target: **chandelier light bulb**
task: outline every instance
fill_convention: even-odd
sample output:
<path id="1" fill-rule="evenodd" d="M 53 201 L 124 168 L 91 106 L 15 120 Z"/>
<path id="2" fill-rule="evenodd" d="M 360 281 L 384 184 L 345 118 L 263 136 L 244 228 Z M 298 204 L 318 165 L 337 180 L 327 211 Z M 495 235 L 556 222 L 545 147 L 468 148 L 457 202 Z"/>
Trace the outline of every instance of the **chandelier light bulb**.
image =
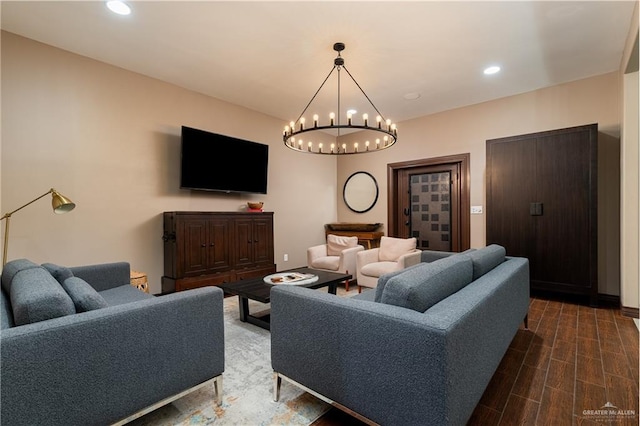
<path id="1" fill-rule="evenodd" d="M 313 117 L 313 123 L 314 127 L 317 127 L 318 125 L 318 121 L 319 117 L 318 114 L 314 114 Z"/>

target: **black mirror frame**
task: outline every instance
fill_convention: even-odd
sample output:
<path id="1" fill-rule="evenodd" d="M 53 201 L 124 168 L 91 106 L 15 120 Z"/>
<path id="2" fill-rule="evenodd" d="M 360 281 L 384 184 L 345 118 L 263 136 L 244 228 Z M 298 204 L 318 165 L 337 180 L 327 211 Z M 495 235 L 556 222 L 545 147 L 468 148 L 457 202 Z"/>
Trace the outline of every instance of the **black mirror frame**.
<path id="1" fill-rule="evenodd" d="M 379 195 L 379 189 L 377 181 L 373 175 L 367 172 L 363 171 L 357 171 L 350 175 L 345 182 L 343 189 L 343 200 L 348 208 L 352 211 L 358 213 L 363 213 L 367 212 L 373 208 L 377 202 Z M 363 210 L 357 210 L 352 207 L 347 200 L 347 195 L 346 193 L 349 182 L 353 177 L 360 174 L 363 174 L 369 176 L 373 182 L 375 186 L 375 196 L 369 207 Z"/>

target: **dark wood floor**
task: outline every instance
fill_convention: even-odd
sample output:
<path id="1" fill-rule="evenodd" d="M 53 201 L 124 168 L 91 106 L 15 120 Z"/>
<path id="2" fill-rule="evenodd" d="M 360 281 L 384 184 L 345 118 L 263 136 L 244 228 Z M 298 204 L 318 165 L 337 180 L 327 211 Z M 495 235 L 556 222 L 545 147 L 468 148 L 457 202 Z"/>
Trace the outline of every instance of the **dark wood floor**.
<path id="1" fill-rule="evenodd" d="M 532 298 L 529 313 L 529 330 L 519 329 L 515 337 L 480 401 L 468 424 L 481 426 L 502 425 L 612 425 L 639 425 L 639 346 L 638 331 L 632 319 L 621 315 L 619 309 L 607 308 L 592 308 L 567 302 Z M 313 424 L 313 426 L 361 425 L 359 421 L 333 408 Z M 615 406 L 620 414 L 602 417 L 584 410 L 601 410 L 607 403 Z M 632 409 L 635 414 L 624 413 Z"/>

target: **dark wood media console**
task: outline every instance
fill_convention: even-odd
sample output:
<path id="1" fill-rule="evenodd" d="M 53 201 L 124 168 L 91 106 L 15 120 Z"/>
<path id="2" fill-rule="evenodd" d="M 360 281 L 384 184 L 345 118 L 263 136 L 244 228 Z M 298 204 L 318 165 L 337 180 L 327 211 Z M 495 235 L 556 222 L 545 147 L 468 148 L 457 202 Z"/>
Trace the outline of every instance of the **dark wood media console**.
<path id="1" fill-rule="evenodd" d="M 163 236 L 164 246 L 164 275 L 162 279 L 162 292 L 180 291 L 199 287 L 215 285 L 268 275 L 275 272 L 273 234 L 273 212 L 185 212 L 163 212 L 164 230 Z"/>

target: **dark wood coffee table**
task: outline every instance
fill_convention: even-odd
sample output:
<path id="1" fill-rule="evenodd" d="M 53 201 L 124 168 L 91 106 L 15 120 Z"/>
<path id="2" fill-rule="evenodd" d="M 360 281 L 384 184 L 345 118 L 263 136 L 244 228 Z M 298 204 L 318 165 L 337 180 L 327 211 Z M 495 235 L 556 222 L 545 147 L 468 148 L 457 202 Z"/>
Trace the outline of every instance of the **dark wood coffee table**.
<path id="1" fill-rule="evenodd" d="M 269 313 L 259 317 L 249 314 L 249 300 L 257 301 L 265 304 L 270 302 L 270 289 L 275 286 L 264 282 L 263 277 L 256 278 L 247 279 L 231 283 L 220 284 L 219 286 L 226 293 L 232 295 L 237 295 L 239 299 L 240 320 L 244 322 L 248 322 L 268 330 L 270 330 Z M 296 285 L 299 287 L 305 287 L 313 289 L 324 287 L 328 287 L 328 292 L 332 294 L 336 294 L 337 284 L 352 278 L 350 274 L 335 273 L 312 269 L 304 267 L 281 272 L 298 272 L 308 274 L 313 274 L 318 276 L 318 280 L 308 284 Z"/>

